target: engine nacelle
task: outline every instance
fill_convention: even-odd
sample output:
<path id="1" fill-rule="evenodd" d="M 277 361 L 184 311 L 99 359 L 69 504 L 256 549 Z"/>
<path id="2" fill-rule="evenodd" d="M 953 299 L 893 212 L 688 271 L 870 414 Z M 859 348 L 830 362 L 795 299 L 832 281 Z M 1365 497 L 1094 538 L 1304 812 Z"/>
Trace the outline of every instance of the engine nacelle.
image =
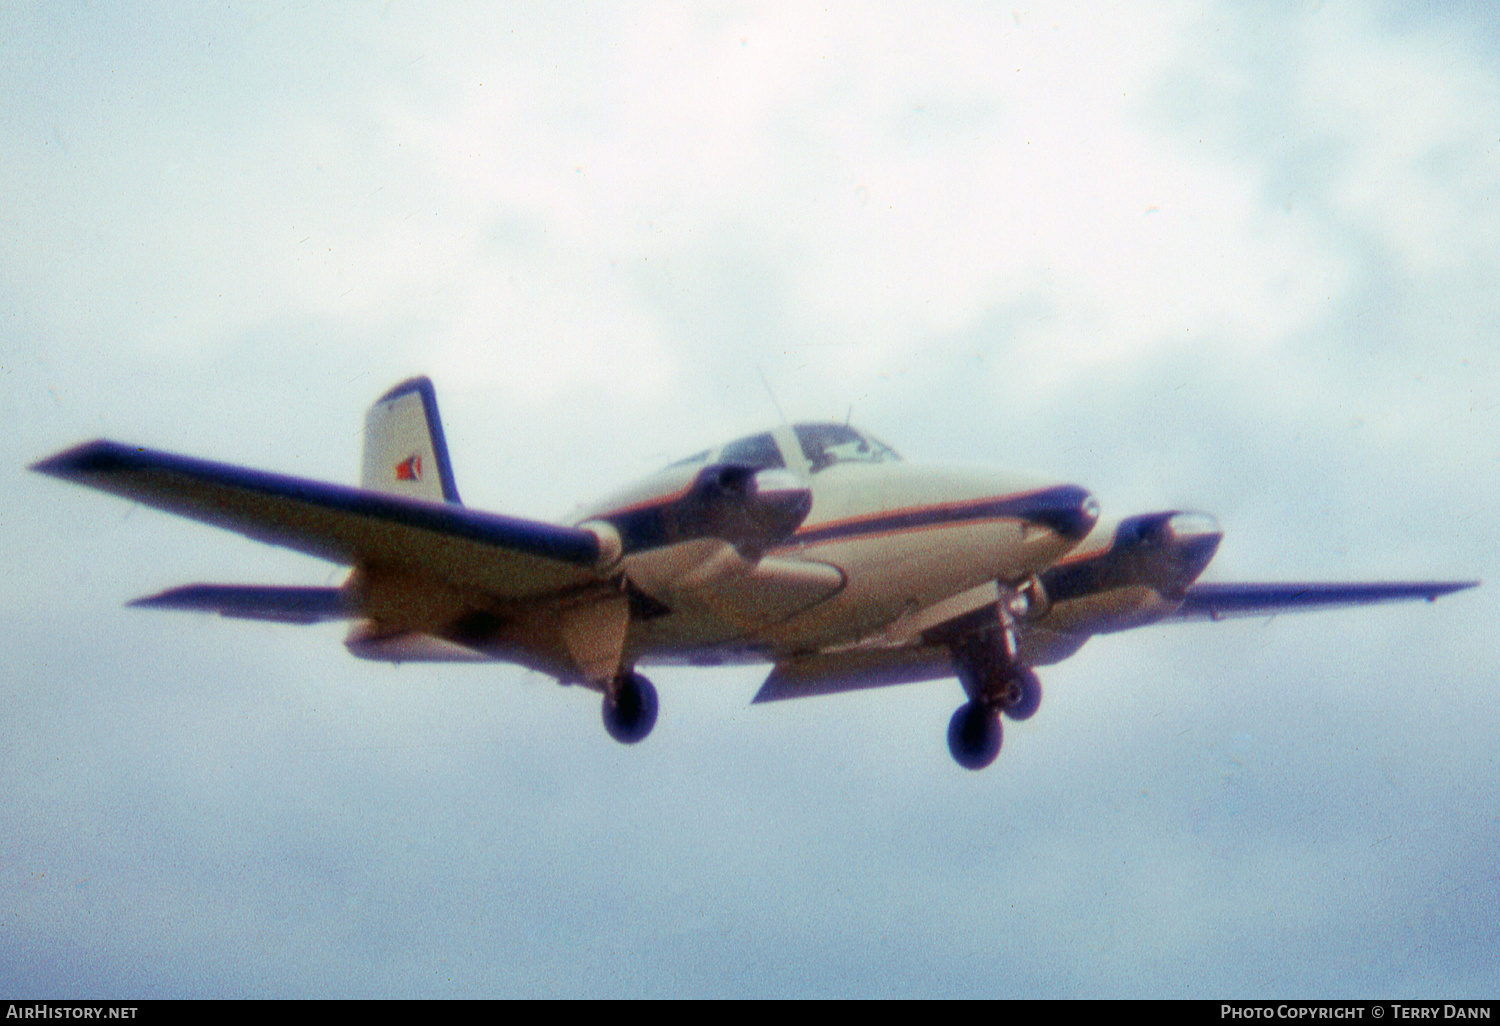
<path id="1" fill-rule="evenodd" d="M 1166 511 L 1123 518 L 1115 527 L 1109 547 L 1066 560 L 1041 575 L 1040 582 L 1051 604 L 1045 613 L 1049 629 L 1102 634 L 1155 621 L 1177 608 L 1187 587 L 1201 574 L 1214 554 L 1223 535 L 1214 517 L 1202 512 Z"/>
<path id="2" fill-rule="evenodd" d="M 1215 553 L 1222 538 L 1222 532 L 1215 518 L 1206 513 L 1187 511 L 1168 511 L 1160 513 L 1139 515 L 1121 520 L 1110 552 L 1125 583 L 1150 586 L 1165 594 L 1177 594 L 1200 575 Z"/>
<path id="3" fill-rule="evenodd" d="M 700 539 L 710 538 L 725 541 L 750 560 L 792 536 L 811 510 L 812 491 L 788 471 L 777 469 L 759 469 L 743 464 L 723 463 L 704 467 L 682 491 L 601 516 L 619 532 L 625 554 Z"/>

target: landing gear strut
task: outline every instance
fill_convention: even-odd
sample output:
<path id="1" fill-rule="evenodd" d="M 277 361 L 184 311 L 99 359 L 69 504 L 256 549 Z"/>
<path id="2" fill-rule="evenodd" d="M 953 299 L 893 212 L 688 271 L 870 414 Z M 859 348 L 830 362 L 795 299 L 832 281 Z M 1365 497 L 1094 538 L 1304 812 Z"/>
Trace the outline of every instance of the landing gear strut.
<path id="1" fill-rule="evenodd" d="M 1032 670 L 1016 663 L 1013 628 L 1003 621 L 995 629 L 975 633 L 954 647 L 954 660 L 959 679 L 970 700 L 955 712 L 949 724 L 948 739 L 951 754 L 959 765 L 971 770 L 983 769 L 995 760 L 1002 743 L 1001 713 L 1012 720 L 1023 721 L 1035 714 L 1041 702 L 1042 692 L 1040 681 Z"/>
<path id="2" fill-rule="evenodd" d="M 617 741 L 624 744 L 634 744 L 646 738 L 654 726 L 658 711 L 658 698 L 654 686 L 644 677 L 631 670 L 620 675 L 606 691 L 602 705 L 602 717 L 607 732 Z"/>

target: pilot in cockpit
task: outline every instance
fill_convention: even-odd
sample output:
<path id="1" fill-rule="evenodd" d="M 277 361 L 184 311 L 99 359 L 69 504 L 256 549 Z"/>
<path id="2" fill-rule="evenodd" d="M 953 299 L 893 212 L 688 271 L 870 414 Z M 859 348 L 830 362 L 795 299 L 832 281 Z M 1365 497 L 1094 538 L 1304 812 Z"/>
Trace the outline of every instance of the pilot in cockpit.
<path id="1" fill-rule="evenodd" d="M 811 472 L 815 473 L 837 463 L 878 463 L 898 460 L 899 456 L 888 446 L 846 425 L 832 424 L 798 424 L 794 429 L 804 455 L 809 463 Z"/>

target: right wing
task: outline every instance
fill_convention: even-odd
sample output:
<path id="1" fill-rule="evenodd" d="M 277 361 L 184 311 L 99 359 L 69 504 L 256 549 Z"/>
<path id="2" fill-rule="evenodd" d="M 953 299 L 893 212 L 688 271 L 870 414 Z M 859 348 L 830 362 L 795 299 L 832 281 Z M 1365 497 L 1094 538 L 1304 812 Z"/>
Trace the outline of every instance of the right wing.
<path id="1" fill-rule="evenodd" d="M 100 440 L 78 446 L 35 464 L 32 469 L 243 534 L 252 539 L 289 548 L 345 565 L 369 565 L 409 572 L 509 600 L 557 594 L 600 580 L 596 569 L 603 561 L 599 537 L 589 531 L 475 511 L 459 506 L 276 474 Z M 240 589 L 239 596 L 197 592 L 198 605 L 190 605 L 191 593 L 168 602 L 170 592 L 143 603 L 191 608 L 285 610 L 263 592 Z"/>
<path id="2" fill-rule="evenodd" d="M 1430 602 L 1451 593 L 1477 586 L 1477 581 L 1463 582 L 1268 583 L 1199 583 L 1190 586 L 1180 607 L 1164 619 L 1169 620 L 1220 620 L 1228 617 L 1265 616 L 1288 612 L 1397 601 L 1422 599 Z"/>
<path id="3" fill-rule="evenodd" d="M 177 587 L 159 594 L 134 600 L 127 604 L 133 607 L 158 608 L 217 613 L 221 616 L 264 620 L 296 624 L 310 624 L 330 620 L 355 618 L 358 614 L 347 601 L 341 588 L 331 587 L 228 585 L 222 584 L 194 584 Z"/>
<path id="4" fill-rule="evenodd" d="M 948 601 L 950 616 L 929 626 L 903 645 L 867 644 L 821 653 L 812 653 L 778 662 L 754 698 L 757 703 L 927 680 L 954 675 L 950 645 L 954 636 L 993 624 L 993 593 L 976 589 Z M 1479 582 L 1363 582 L 1359 583 L 1306 583 L 1196 584 L 1189 587 L 1180 608 L 1153 622 L 1213 620 L 1416 599 L 1429 601 L 1476 586 Z M 1110 626 L 1107 620 L 1082 630 L 1048 630 L 1044 620 L 1019 626 L 1021 652 L 1026 666 L 1053 663 L 1069 657 L 1097 631 L 1143 625 L 1139 622 Z"/>

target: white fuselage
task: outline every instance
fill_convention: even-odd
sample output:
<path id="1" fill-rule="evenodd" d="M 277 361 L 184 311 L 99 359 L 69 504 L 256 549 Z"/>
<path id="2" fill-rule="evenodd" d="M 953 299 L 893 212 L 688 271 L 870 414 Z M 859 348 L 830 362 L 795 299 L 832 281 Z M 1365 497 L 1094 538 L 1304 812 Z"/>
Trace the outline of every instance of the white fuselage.
<path id="1" fill-rule="evenodd" d="M 1070 549 L 1075 542 L 1012 516 L 983 514 L 984 503 L 1031 494 L 1047 485 L 1037 479 L 987 470 L 892 463 L 877 465 L 837 465 L 812 478 L 813 509 L 803 527 L 783 551 L 798 558 L 829 563 L 845 574 L 846 586 L 827 601 L 763 632 L 764 638 L 777 648 L 819 647 L 857 639 L 897 619 L 988 581 L 1016 581 L 1047 566 Z"/>
<path id="2" fill-rule="evenodd" d="M 1077 543 L 1079 535 L 1051 529 L 1018 513 L 1018 505 L 1056 485 L 1038 478 L 975 467 L 919 465 L 892 459 L 877 462 L 843 461 L 812 469 L 785 426 L 775 433 L 788 471 L 811 493 L 811 509 L 794 533 L 756 559 L 745 558 L 724 540 L 701 538 L 626 555 L 621 563 L 626 579 L 669 611 L 632 621 L 627 647 L 633 659 L 702 662 L 770 658 L 855 642 L 959 594 L 989 583 L 1018 581 L 1051 565 Z M 692 472 L 709 461 L 706 454 L 699 462 L 671 469 L 578 513 L 577 520 L 598 522 L 681 493 Z"/>

